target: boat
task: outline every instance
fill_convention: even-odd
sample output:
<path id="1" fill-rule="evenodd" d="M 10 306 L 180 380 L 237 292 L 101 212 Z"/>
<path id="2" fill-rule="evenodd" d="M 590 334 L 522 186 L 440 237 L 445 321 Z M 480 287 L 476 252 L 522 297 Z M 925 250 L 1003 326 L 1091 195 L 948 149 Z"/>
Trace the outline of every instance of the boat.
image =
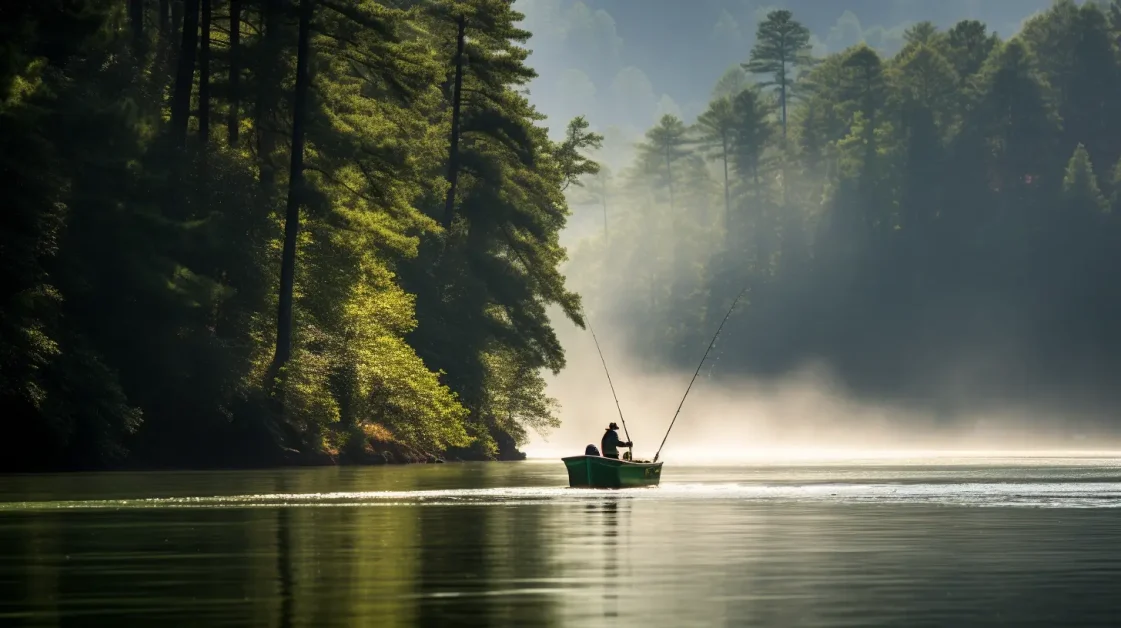
<path id="1" fill-rule="evenodd" d="M 567 468 L 570 488 L 625 488 L 658 486 L 663 462 L 621 460 L 595 455 L 581 455 L 562 458 Z"/>
<path id="2" fill-rule="evenodd" d="M 633 459 L 632 450 L 623 454 L 622 459 L 602 456 L 594 444 L 589 444 L 585 449 L 585 455 L 571 456 L 562 458 L 567 470 L 570 488 L 621 488 L 658 486 L 663 463 L 657 461 L 658 455 L 651 461 Z M 589 321 L 588 328 L 596 345 L 625 433 L 626 433 L 626 422 L 608 370 L 605 358 Z M 627 432 L 627 448 L 634 447 Z M 608 429 L 613 430 L 618 429 L 616 424 L 612 422 Z"/>
<path id="3" fill-rule="evenodd" d="M 601 455 L 594 445 L 587 445 L 584 455 L 566 457 L 562 458 L 568 473 L 570 488 L 622 488 L 658 486 L 663 463 L 659 462 L 660 453 L 700 372 L 720 333 L 741 298 L 747 293 L 749 286 L 745 287 L 735 299 L 713 336 L 679 404 L 653 460 L 634 460 L 629 450 L 621 459 L 609 458 Z M 627 439 L 628 448 L 633 447 L 620 404 L 601 348 L 589 321 L 588 326 L 600 357 Z M 613 422 L 608 429 L 618 429 Z"/>

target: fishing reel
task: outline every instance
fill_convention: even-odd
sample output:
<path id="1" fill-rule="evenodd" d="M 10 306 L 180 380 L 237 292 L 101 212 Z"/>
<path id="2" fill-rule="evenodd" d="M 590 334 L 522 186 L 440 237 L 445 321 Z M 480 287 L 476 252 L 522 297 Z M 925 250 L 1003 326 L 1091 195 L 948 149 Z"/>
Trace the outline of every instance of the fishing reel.
<path id="1" fill-rule="evenodd" d="M 630 450 L 628 450 L 622 454 L 622 459 L 625 461 L 631 461 L 632 459 L 632 454 Z"/>

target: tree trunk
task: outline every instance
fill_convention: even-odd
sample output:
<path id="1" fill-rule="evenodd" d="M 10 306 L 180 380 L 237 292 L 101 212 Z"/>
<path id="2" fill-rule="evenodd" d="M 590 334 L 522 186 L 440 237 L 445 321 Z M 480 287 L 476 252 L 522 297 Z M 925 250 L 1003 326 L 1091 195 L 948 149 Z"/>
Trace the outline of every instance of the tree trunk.
<path id="1" fill-rule="evenodd" d="M 448 230 L 451 226 L 454 218 L 455 196 L 459 172 L 459 152 L 462 91 L 466 22 L 465 17 L 460 15 L 457 22 L 457 47 L 452 117 L 452 123 L 447 177 L 449 188 L 446 199 L 443 223 L 443 227 Z"/>
<path id="2" fill-rule="evenodd" d="M 781 61 L 780 94 L 783 136 L 784 144 L 787 137 L 787 86 L 786 61 L 784 57 Z"/>
<path id="3" fill-rule="evenodd" d="M 293 106 L 292 141 L 289 184 L 286 210 L 279 299 L 277 337 L 273 371 L 278 374 L 291 358 L 294 277 L 300 205 L 303 194 L 303 172 L 304 142 L 309 86 L 309 50 L 310 24 L 314 9 L 313 0 L 302 0 L 300 6 L 299 29 L 297 53 L 297 72 Z"/>
<path id="4" fill-rule="evenodd" d="M 201 143 L 205 145 L 209 140 L 210 102 L 210 40 L 212 8 L 212 0 L 201 0 L 201 32 L 199 60 L 199 136 Z"/>
<path id="5" fill-rule="evenodd" d="M 730 228 L 730 193 L 729 178 L 728 139 L 727 132 L 722 133 L 722 155 L 724 175 L 725 218 L 725 229 Z"/>
<path id="6" fill-rule="evenodd" d="M 607 201 L 606 190 L 601 195 L 603 211 L 604 228 L 605 236 L 605 242 L 609 237 L 608 229 L 607 206 Z"/>
<path id="7" fill-rule="evenodd" d="M 175 36 L 172 29 L 171 0 L 159 0 L 158 9 L 158 27 L 157 60 L 158 64 L 157 71 L 160 78 L 160 89 L 166 89 L 171 75 L 171 61 L 174 45 L 172 41 Z"/>
<path id="8" fill-rule="evenodd" d="M 169 46 L 168 63 L 169 74 L 171 68 L 177 65 L 178 61 L 178 49 L 181 42 L 181 33 L 183 22 L 184 6 L 183 4 L 184 0 L 170 0 L 171 6 L 171 28 L 168 41 Z"/>
<path id="9" fill-rule="evenodd" d="M 262 28 L 264 32 L 263 59 L 260 64 L 260 73 L 256 98 L 254 116 L 259 167 L 259 181 L 265 188 L 271 188 L 275 182 L 275 170 L 272 159 L 277 143 L 275 130 L 271 123 L 270 114 L 272 110 L 273 90 L 278 81 L 276 77 L 280 53 L 280 24 L 279 19 L 282 9 L 281 0 L 265 0 L 262 10 Z"/>
<path id="10" fill-rule="evenodd" d="M 666 154 L 667 176 L 669 199 L 669 206 L 672 215 L 675 209 L 673 180 L 672 171 L 672 165 L 670 155 L 671 148 L 667 143 Z"/>
<path id="11" fill-rule="evenodd" d="M 293 573 L 293 558 L 291 548 L 292 544 L 291 515 L 288 508 L 278 508 L 277 513 L 276 540 L 277 554 L 277 563 L 279 586 L 279 592 L 281 600 L 279 613 L 280 615 L 278 623 L 281 628 L 290 628 L 293 624 L 294 608 L 294 593 L 295 589 Z"/>
<path id="12" fill-rule="evenodd" d="M 159 14 L 158 19 L 158 25 L 161 41 L 164 41 L 168 37 L 170 28 L 170 4 L 169 0 L 159 0 L 158 10 Z"/>
<path id="13" fill-rule="evenodd" d="M 239 140 L 240 77 L 240 37 L 241 15 L 241 0 L 230 0 L 230 38 L 229 42 L 230 48 L 229 88 L 230 100 L 227 122 L 228 142 L 231 147 L 237 147 Z"/>
<path id="14" fill-rule="evenodd" d="M 752 168 L 755 196 L 757 205 L 761 203 L 761 186 L 758 163 L 753 163 Z"/>
<path id="15" fill-rule="evenodd" d="M 128 6 L 129 20 L 132 33 L 132 44 L 135 58 L 139 59 L 142 57 L 144 49 L 144 24 L 145 0 L 128 0 Z"/>
<path id="16" fill-rule="evenodd" d="M 760 269 L 764 263 L 765 250 L 764 243 L 765 231 L 764 227 L 765 219 L 765 214 L 761 196 L 761 186 L 758 163 L 752 163 L 752 169 L 755 191 L 755 205 L 756 221 L 755 228 L 756 250 L 756 256 Z"/>
<path id="17" fill-rule="evenodd" d="M 171 131 L 174 144 L 181 149 L 185 146 L 190 108 L 191 93 L 197 53 L 198 41 L 199 0 L 185 0 L 184 5 L 185 10 L 180 51 L 178 57 L 177 70 L 171 106 Z"/>

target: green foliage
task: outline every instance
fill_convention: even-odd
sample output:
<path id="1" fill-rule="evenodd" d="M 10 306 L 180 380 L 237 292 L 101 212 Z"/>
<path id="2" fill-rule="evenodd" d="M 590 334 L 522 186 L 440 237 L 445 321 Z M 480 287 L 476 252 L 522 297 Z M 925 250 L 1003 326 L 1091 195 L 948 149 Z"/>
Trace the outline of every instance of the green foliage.
<path id="1" fill-rule="evenodd" d="M 565 357 L 545 314 L 546 305 L 558 304 L 579 322 L 580 303 L 557 268 L 566 256 L 557 239 L 566 219 L 563 188 L 599 171 L 588 155 L 602 140 L 582 117 L 572 121 L 565 142 L 551 143 L 520 89 L 532 76 L 517 13 L 501 0 L 469 0 L 437 3 L 316 1 L 310 41 L 308 110 L 298 122 L 290 105 L 297 62 L 296 27 L 281 1 L 240 2 L 240 36 L 234 45 L 227 2 L 213 2 L 209 97 L 193 81 L 174 86 L 185 39 L 147 2 L 138 20 L 119 2 L 104 0 L 54 11 L 29 3 L 5 20 L 0 66 L 0 179 L 11 192 L 0 238 L 3 310 L 0 316 L 0 398 L 13 416 L 3 463 L 14 470 L 76 466 L 258 464 L 368 455 L 387 440 L 433 454 L 473 446 L 482 455 L 512 455 L 529 430 L 556 426 L 555 401 L 546 397 L 540 368 L 563 368 Z M 292 357 L 277 374 L 270 371 L 276 327 L 278 276 L 291 128 L 307 129 L 302 182 L 291 191 L 300 211 L 294 285 Z M 446 234 L 435 219 L 435 200 L 446 187 L 449 83 L 454 67 L 455 20 L 462 15 L 469 25 L 460 221 Z M 224 116 L 233 132 L 195 141 L 200 115 Z M 188 125 L 182 142 L 168 123 L 172 103 Z M 440 318 L 454 311 L 475 323 Z"/>
<path id="2" fill-rule="evenodd" d="M 567 127 L 564 141 L 557 146 L 555 156 L 564 179 L 562 191 L 570 185 L 583 186 L 579 178 L 589 175 L 597 175 L 600 170 L 599 164 L 586 157 L 585 152 L 602 148 L 603 136 L 589 131 L 589 124 L 584 117 L 580 116 L 572 120 Z"/>
<path id="3" fill-rule="evenodd" d="M 956 111 L 954 96 L 958 76 L 952 65 L 937 47 L 927 44 L 921 44 L 904 51 L 893 61 L 890 80 L 895 83 L 893 91 L 899 101 L 898 105 L 905 111 L 914 112 L 920 109 L 927 111 L 936 118 L 937 125 L 941 128 L 945 128 L 953 121 Z"/>
<path id="4" fill-rule="evenodd" d="M 698 117 L 697 126 L 700 133 L 699 141 L 706 150 L 710 159 L 726 160 L 728 148 L 736 121 L 732 99 L 728 97 L 722 97 L 711 102 L 707 110 Z"/>
<path id="5" fill-rule="evenodd" d="M 789 12 L 772 13 L 760 29 L 759 43 L 746 67 L 771 77 L 766 83 L 802 96 L 789 114 L 790 143 L 776 132 L 786 119 L 758 89 L 740 89 L 730 102 L 717 98 L 697 121 L 697 141 L 719 164 L 724 133 L 730 134 L 730 221 L 710 221 L 692 213 L 687 229 L 660 212 L 659 193 L 665 186 L 665 123 L 652 127 L 632 166 L 632 184 L 613 195 L 612 247 L 589 243 L 576 252 L 570 276 L 597 278 L 578 285 L 589 302 L 626 332 L 630 350 L 652 367 L 689 368 L 735 296 L 747 285 L 749 298 L 725 328 L 714 356 L 714 374 L 772 377 L 822 363 L 855 392 L 880 398 L 889 395 L 943 412 L 974 401 L 1044 403 L 1073 391 L 1094 408 L 1115 408 L 1121 400 L 1108 373 L 1120 366 L 1115 312 L 1121 301 L 1121 288 L 1110 274 L 1121 259 L 1121 223 L 1117 222 L 1121 166 L 1107 179 L 1102 168 L 1121 163 L 1117 72 L 1121 70 L 1116 21 L 1101 3 L 1061 2 L 1029 21 L 1021 34 L 1003 43 L 981 22 L 965 21 L 942 33 L 926 22 L 909 28 L 901 51 L 889 59 L 863 44 L 795 68 L 808 35 Z M 678 198 L 711 196 L 708 170 L 673 178 Z M 690 159 L 679 154 L 672 161 L 682 173 Z"/>
<path id="6" fill-rule="evenodd" d="M 958 22 L 948 33 L 946 43 L 947 57 L 954 66 L 961 81 L 967 81 L 979 72 L 985 61 L 1000 42 L 995 33 L 989 34 L 987 28 L 983 23 L 973 20 Z"/>
<path id="7" fill-rule="evenodd" d="M 714 87 L 710 98 L 714 101 L 724 98 L 731 98 L 750 86 L 751 82 L 749 76 L 740 64 L 736 64 L 725 71 Z"/>
<path id="8" fill-rule="evenodd" d="M 749 89 L 739 93 L 732 104 L 731 155 L 736 170 L 744 180 L 749 180 L 754 187 L 758 185 L 758 179 L 763 163 L 765 152 L 774 135 L 774 127 L 766 112 L 760 93 L 757 89 Z"/>
<path id="9" fill-rule="evenodd" d="M 548 318 L 547 307 L 555 304 L 575 323 L 583 325 L 580 298 L 568 289 L 559 268 L 567 256 L 558 240 L 568 216 L 563 190 L 600 170 L 587 154 L 603 142 L 582 117 L 571 121 L 561 142 L 551 142 L 538 114 L 523 95 L 523 86 L 536 75 L 525 62 L 529 52 L 520 45 L 529 35 L 516 26 L 521 17 L 506 1 L 473 0 L 438 3 L 427 12 L 428 30 L 436 36 L 437 56 L 446 67 L 440 106 L 443 138 L 448 138 L 455 93 L 455 63 L 460 20 L 467 36 L 460 99 L 462 125 L 458 137 L 443 145 L 444 157 L 458 180 L 453 200 L 454 222 L 439 238 L 423 238 L 418 258 L 402 267 L 403 287 L 417 295 L 418 328 L 408 337 L 426 364 L 446 373 L 445 381 L 471 413 L 466 430 L 474 440 L 472 455 L 510 457 L 528 428 L 544 430 L 555 423 L 537 373 L 542 367 L 555 371 L 564 367 L 564 352 Z M 433 218 L 444 209 L 429 201 L 426 209 Z"/>
<path id="10" fill-rule="evenodd" d="M 769 76 L 762 85 L 769 86 L 784 86 L 793 81 L 789 73 L 800 64 L 807 62 L 807 55 L 810 49 L 810 30 L 794 19 L 791 11 L 777 10 L 768 14 L 766 20 L 760 23 L 756 36 L 757 42 L 751 53 L 751 59 L 744 67 L 752 73 Z"/>
<path id="11" fill-rule="evenodd" d="M 680 177 L 680 171 L 674 167 L 678 162 L 690 154 L 687 135 L 688 129 L 680 119 L 672 115 L 664 115 L 658 124 L 646 133 L 646 141 L 639 145 L 639 159 L 645 172 L 656 173 L 659 187 L 663 187 L 667 190 L 670 212 L 674 210 L 674 180 Z"/>
<path id="12" fill-rule="evenodd" d="M 1107 210 L 1108 204 L 1100 189 L 1090 158 L 1089 152 L 1080 144 L 1071 158 L 1066 170 L 1063 182 L 1063 194 L 1066 200 L 1073 205 L 1103 212 Z"/>
<path id="13" fill-rule="evenodd" d="M 706 151 L 710 159 L 722 161 L 723 170 L 723 180 L 725 200 L 725 215 L 727 220 L 731 211 L 730 188 L 729 172 L 733 139 L 736 128 L 736 113 L 731 97 L 723 97 L 711 102 L 708 109 L 699 117 L 696 126 L 700 134 L 699 139 L 702 149 Z"/>
<path id="14" fill-rule="evenodd" d="M 792 12 L 785 10 L 776 10 L 768 14 L 766 20 L 760 23 L 756 36 L 756 43 L 751 52 L 750 61 L 743 65 L 745 69 L 754 74 L 764 75 L 769 77 L 759 84 L 764 87 L 775 86 L 778 91 L 784 137 L 787 131 L 787 113 L 796 77 L 790 76 L 792 71 L 812 65 L 811 55 L 810 30 L 794 19 Z"/>

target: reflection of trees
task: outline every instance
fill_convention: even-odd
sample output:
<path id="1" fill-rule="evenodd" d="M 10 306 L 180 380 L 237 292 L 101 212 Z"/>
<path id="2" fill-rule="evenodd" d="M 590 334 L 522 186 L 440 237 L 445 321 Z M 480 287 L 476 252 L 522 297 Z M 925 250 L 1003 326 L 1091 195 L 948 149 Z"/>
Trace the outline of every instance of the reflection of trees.
<path id="1" fill-rule="evenodd" d="M 418 506 L 388 507 L 294 507 L 278 509 L 276 513 L 276 566 L 270 566 L 268 582 L 274 597 L 279 593 L 280 600 L 269 609 L 270 624 L 285 626 L 383 625 L 388 626 L 416 625 L 414 611 L 419 602 L 413 598 L 418 560 Z M 343 492 L 367 490 L 412 490 L 418 488 L 417 474 L 394 468 L 393 486 L 386 485 L 386 475 L 379 470 L 347 469 L 329 472 L 300 473 L 290 477 L 291 484 L 279 483 L 274 491 L 280 494 L 321 492 L 328 487 Z M 271 620 L 279 613 L 279 623 Z"/>
<path id="2" fill-rule="evenodd" d="M 5 577 L 0 578 L 0 609 L 9 610 L 16 604 L 23 604 L 37 616 L 37 625 L 59 625 L 59 571 L 49 565 L 61 553 L 59 548 L 61 537 L 57 515 L 41 515 L 25 518 L 21 525 L 8 525 L 0 535 L 0 560 L 13 565 L 12 572 L 21 574 L 16 583 Z M 17 570 L 14 566 L 20 563 L 21 569 Z"/>
<path id="3" fill-rule="evenodd" d="M 618 580 L 619 576 L 618 561 L 619 544 L 618 533 L 618 498 L 612 496 L 605 501 L 602 507 L 604 518 L 604 529 L 606 560 L 604 574 L 606 582 L 605 591 L 605 617 L 614 618 L 618 617 Z"/>
<path id="4" fill-rule="evenodd" d="M 551 575 L 548 550 L 550 541 L 545 535 L 547 506 L 521 505 L 510 507 L 499 505 L 419 507 L 411 509 L 419 519 L 420 539 L 418 575 L 416 586 L 416 626 L 497 625 L 525 626 L 555 624 L 555 609 L 552 599 L 529 590 L 538 587 L 550 585 L 545 582 Z M 490 475 L 497 467 L 487 466 L 476 480 L 482 486 L 494 486 L 503 480 Z"/>
<path id="5" fill-rule="evenodd" d="M 555 575 L 551 564 L 552 550 L 557 540 L 547 533 L 550 506 L 540 505 L 523 505 L 515 508 L 490 508 L 491 519 L 504 534 L 499 538 L 505 539 L 502 554 L 491 554 L 498 559 L 496 563 L 504 567 L 500 573 L 514 586 L 520 589 L 553 585 L 541 584 Z M 505 610 L 512 611 L 501 623 L 514 626 L 557 624 L 557 608 L 552 595 L 536 594 L 519 596 L 510 603 L 505 604 Z"/>
<path id="6" fill-rule="evenodd" d="M 602 541 L 602 547 L 596 548 L 595 552 L 603 557 L 602 562 L 603 602 L 604 600 L 603 616 L 607 618 L 618 618 L 619 580 L 624 576 L 630 576 L 629 563 L 625 575 L 620 566 L 620 552 L 625 550 L 624 541 L 619 538 L 620 518 L 628 513 L 627 503 L 614 495 L 607 495 L 603 501 L 590 503 L 585 508 L 586 516 L 582 524 L 591 532 L 590 536 L 593 541 Z"/>
<path id="7" fill-rule="evenodd" d="M 420 538 L 418 579 L 416 595 L 418 626 L 445 626 L 470 624 L 487 615 L 492 599 L 482 595 L 488 588 L 488 567 L 485 554 L 487 542 L 486 517 L 486 506 L 440 507 L 419 507 L 409 508 L 419 518 Z M 505 539 L 497 539 L 499 543 L 509 542 Z"/>
<path id="8" fill-rule="evenodd" d="M 290 508 L 280 506 L 277 510 L 277 526 L 276 535 L 280 606 L 279 627 L 290 628 L 293 624 L 293 605 L 294 599 L 292 569 L 290 519 L 291 515 Z"/>

